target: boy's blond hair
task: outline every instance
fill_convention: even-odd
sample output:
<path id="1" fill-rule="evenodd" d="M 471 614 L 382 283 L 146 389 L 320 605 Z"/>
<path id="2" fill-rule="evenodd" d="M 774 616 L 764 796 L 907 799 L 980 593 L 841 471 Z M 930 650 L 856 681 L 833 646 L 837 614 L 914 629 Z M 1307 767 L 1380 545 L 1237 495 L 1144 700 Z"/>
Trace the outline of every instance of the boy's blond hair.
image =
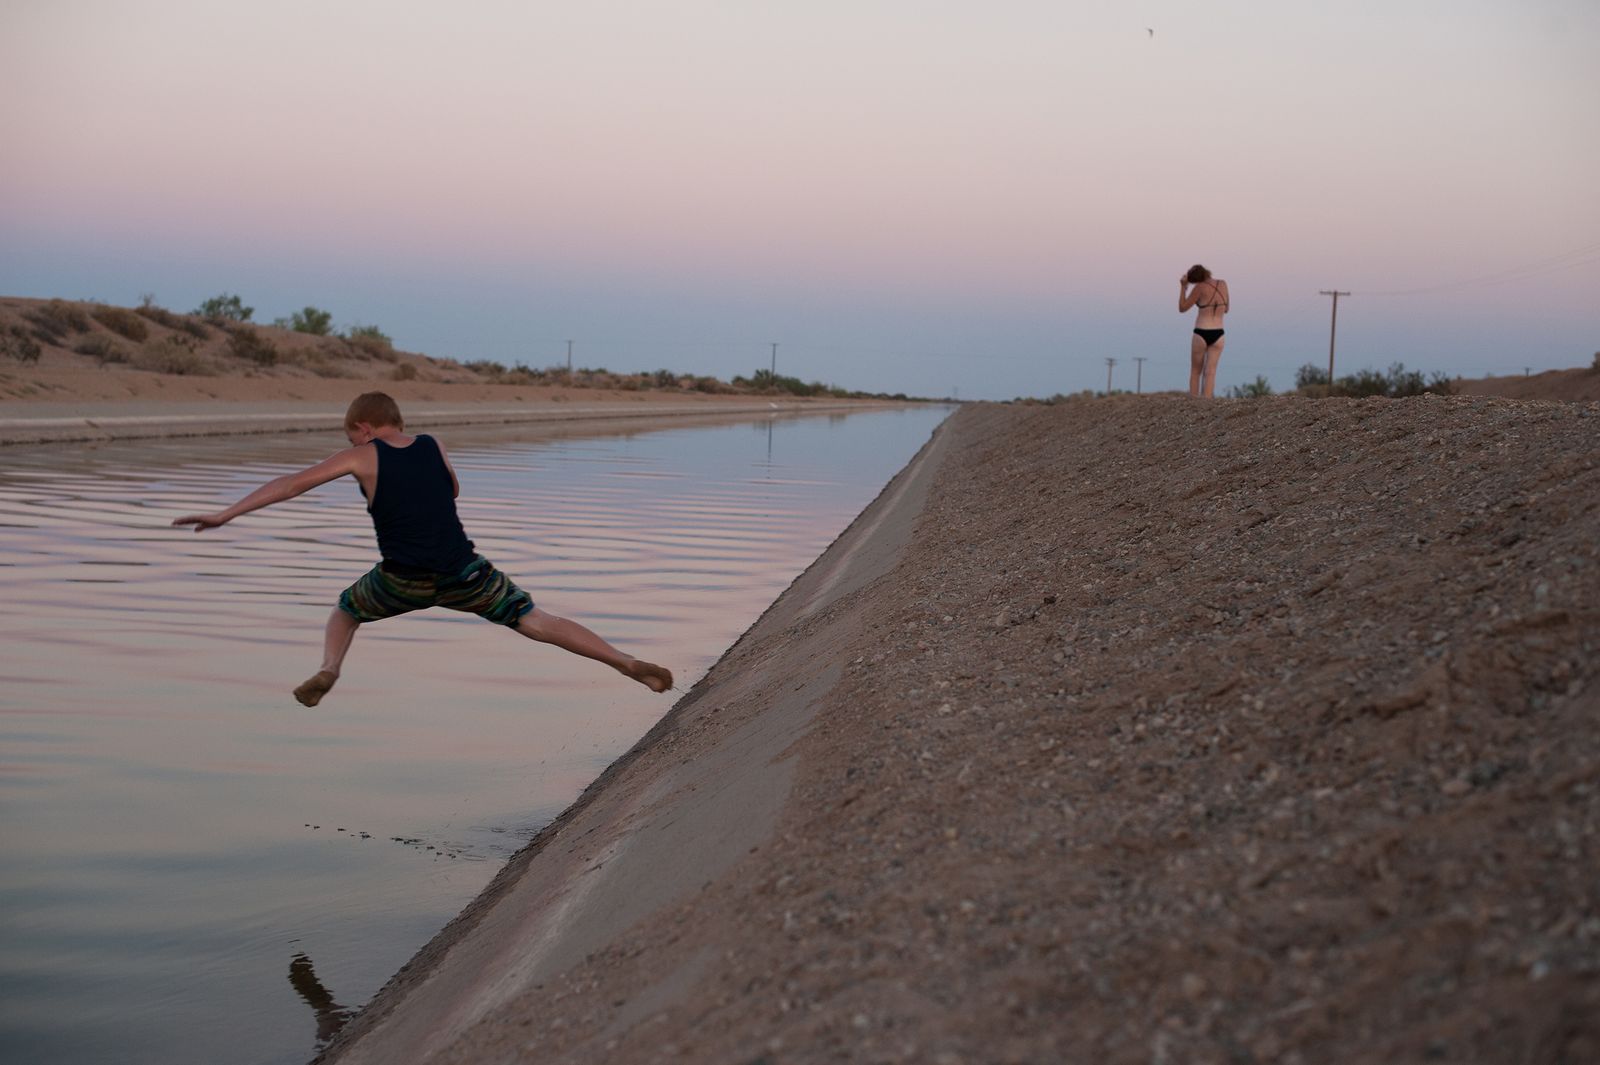
<path id="1" fill-rule="evenodd" d="M 361 394 L 350 404 L 344 419 L 345 428 L 353 428 L 361 422 L 375 427 L 391 426 L 403 430 L 403 420 L 396 401 L 386 393 L 375 391 Z"/>

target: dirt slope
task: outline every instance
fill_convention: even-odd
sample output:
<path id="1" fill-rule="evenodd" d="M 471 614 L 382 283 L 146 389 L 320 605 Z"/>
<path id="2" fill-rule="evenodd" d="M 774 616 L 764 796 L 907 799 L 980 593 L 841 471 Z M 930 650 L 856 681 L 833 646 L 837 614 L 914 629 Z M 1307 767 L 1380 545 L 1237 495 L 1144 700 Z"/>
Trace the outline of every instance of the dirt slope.
<path id="1" fill-rule="evenodd" d="M 1533 375 L 1492 376 L 1480 379 L 1458 379 L 1455 383 L 1458 394 L 1472 396 L 1490 396 L 1506 398 L 1576 402 L 1600 402 L 1600 353 L 1593 367 L 1546 371 Z"/>
<path id="2" fill-rule="evenodd" d="M 1109 1062 L 1600 1061 L 1600 406 L 1457 398 L 1216 402 L 1130 397 L 1046 406 L 973 406 L 956 415 L 920 521 L 893 570 L 780 634 L 792 653 L 844 671 L 814 702 L 787 799 L 768 839 L 559 973 L 508 999 L 427 1060 L 441 1062 Z M 763 707 L 720 700 L 716 673 L 655 745 L 684 766 L 715 755 L 721 735 Z"/>

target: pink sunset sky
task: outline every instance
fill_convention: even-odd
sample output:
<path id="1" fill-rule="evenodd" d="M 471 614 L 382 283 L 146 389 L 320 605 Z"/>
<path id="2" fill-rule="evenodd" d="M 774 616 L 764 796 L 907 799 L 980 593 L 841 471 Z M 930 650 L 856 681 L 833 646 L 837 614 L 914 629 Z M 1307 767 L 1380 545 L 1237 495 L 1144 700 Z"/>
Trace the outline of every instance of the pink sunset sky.
<path id="1" fill-rule="evenodd" d="M 239 293 L 263 321 L 315 304 L 341 324 L 376 323 L 410 351 L 542 365 L 563 361 L 571 338 L 580 364 L 735 375 L 765 366 L 776 340 L 780 372 L 865 389 L 995 399 L 1105 387 L 1107 356 L 1119 359 L 1116 387 L 1131 388 L 1138 355 L 1146 390 L 1185 387 L 1189 320 L 1176 314 L 1176 277 L 1197 260 L 1229 280 L 1235 299 L 1219 387 L 1263 377 L 1282 390 L 1303 362 L 1327 362 L 1329 287 L 1355 293 L 1340 305 L 1339 369 L 1390 365 L 1471 376 L 1586 365 L 1600 345 L 1600 67 L 1600 6 L 1589 0 L 1379 3 L 711 3 L 217 3 L 9 0 L 0 11 L 0 294 L 136 301 L 145 293 L 180 311 L 222 291 Z"/>

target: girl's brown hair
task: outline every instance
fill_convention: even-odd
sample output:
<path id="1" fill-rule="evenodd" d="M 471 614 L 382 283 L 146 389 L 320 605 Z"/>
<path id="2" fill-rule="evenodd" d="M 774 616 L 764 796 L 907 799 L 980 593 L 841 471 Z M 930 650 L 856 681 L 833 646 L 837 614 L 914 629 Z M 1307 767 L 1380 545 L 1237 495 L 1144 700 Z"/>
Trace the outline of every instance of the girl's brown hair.
<path id="1" fill-rule="evenodd" d="M 1196 284 L 1210 280 L 1212 275 L 1210 270 L 1201 265 L 1197 264 L 1189 269 L 1187 273 L 1187 279 L 1190 284 Z"/>
<path id="2" fill-rule="evenodd" d="M 346 428 L 352 428 L 361 422 L 376 427 L 391 426 L 398 429 L 403 429 L 403 420 L 396 402 L 386 393 L 374 391 L 362 394 L 352 401 L 345 415 L 344 423 Z"/>

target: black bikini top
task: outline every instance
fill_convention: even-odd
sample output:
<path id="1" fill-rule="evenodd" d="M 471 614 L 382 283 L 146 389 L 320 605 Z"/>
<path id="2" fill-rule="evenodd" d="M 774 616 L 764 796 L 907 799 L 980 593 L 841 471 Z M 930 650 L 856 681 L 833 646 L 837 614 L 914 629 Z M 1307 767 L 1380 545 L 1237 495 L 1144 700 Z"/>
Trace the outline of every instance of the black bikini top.
<path id="1" fill-rule="evenodd" d="M 1229 302 L 1223 297 L 1212 303 L 1197 303 L 1197 306 L 1203 309 L 1211 309 L 1220 306 L 1227 310 Z M 1209 281 L 1205 283 L 1212 285 L 1212 292 L 1215 297 L 1221 297 L 1222 291 L 1216 281 Z"/>

